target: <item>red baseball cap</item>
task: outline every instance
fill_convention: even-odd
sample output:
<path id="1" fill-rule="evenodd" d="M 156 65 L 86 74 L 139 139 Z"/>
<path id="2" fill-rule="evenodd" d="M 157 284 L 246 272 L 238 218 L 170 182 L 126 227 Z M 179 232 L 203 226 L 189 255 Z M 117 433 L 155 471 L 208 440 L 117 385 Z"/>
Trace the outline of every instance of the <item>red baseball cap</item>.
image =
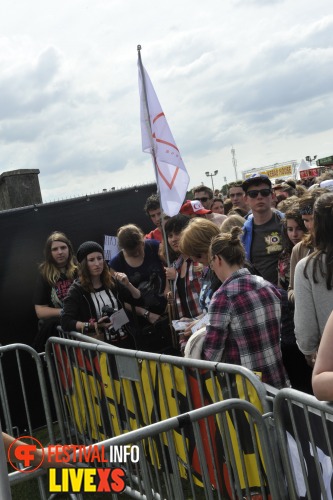
<path id="1" fill-rule="evenodd" d="M 200 201 L 196 200 L 187 200 L 182 206 L 180 210 L 180 213 L 190 216 L 193 215 L 202 215 L 212 213 L 212 211 L 204 208 Z"/>

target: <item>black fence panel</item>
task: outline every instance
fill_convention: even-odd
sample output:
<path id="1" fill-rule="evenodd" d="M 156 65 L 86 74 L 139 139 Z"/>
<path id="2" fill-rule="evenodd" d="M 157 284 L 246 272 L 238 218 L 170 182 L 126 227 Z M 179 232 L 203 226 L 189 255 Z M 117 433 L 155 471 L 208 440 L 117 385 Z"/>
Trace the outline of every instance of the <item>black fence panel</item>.
<path id="1" fill-rule="evenodd" d="M 72 242 L 75 250 L 85 240 L 94 240 L 103 245 L 104 241 L 104 235 L 115 235 L 117 230 L 120 226 L 131 222 L 138 224 L 146 233 L 153 228 L 149 219 L 145 214 L 143 209 L 146 198 L 156 190 L 154 183 L 143 186 L 114 191 L 51 203 L 0 212 L 0 297 L 1 309 L 0 332 L 0 343 L 5 344 L 16 342 L 31 344 L 36 332 L 37 320 L 35 315 L 33 299 L 34 289 L 38 271 L 38 265 L 43 259 L 43 250 L 46 239 L 51 232 L 57 230 L 65 232 Z"/>
<path id="2" fill-rule="evenodd" d="M 0 302 L 1 306 L 0 327 L 0 344 L 4 345 L 19 342 L 31 345 L 37 332 L 38 323 L 34 308 L 34 290 L 38 273 L 38 266 L 43 260 L 43 249 L 48 235 L 55 230 L 63 231 L 73 243 L 75 251 L 83 241 L 94 240 L 104 245 L 104 235 L 115 235 L 120 226 L 129 223 L 137 223 L 146 233 L 154 228 L 143 210 L 147 197 L 156 191 L 156 184 L 148 184 L 142 186 L 134 187 L 50 203 L 31 206 L 0 212 Z M 10 396 L 15 398 L 16 382 L 13 375 L 13 388 Z M 38 403 L 35 416 L 38 417 Z M 34 380 L 29 381 L 33 388 Z"/>

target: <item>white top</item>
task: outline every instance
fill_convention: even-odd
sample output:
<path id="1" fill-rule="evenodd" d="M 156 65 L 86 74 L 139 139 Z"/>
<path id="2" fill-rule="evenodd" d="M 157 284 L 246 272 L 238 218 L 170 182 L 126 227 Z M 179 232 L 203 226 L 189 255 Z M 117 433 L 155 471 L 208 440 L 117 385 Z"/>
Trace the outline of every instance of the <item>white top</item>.
<path id="1" fill-rule="evenodd" d="M 295 297 L 295 314 L 294 318 L 295 326 L 295 331 L 298 347 L 304 355 L 308 355 L 317 351 L 326 322 L 333 309 L 333 290 L 327 290 L 325 278 L 321 276 L 321 274 L 317 267 L 317 279 L 318 283 L 314 283 L 312 276 L 313 268 L 313 260 L 311 256 L 302 259 L 297 263 L 295 271 L 294 293 Z M 311 260 L 307 268 L 307 279 L 304 275 L 304 269 L 308 259 Z"/>

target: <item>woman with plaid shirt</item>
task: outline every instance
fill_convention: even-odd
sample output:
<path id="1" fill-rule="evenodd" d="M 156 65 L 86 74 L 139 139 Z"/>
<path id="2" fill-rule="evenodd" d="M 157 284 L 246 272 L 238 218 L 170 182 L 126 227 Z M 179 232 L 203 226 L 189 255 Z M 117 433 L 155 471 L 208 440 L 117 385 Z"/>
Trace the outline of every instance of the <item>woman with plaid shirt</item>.
<path id="1" fill-rule="evenodd" d="M 252 274 L 244 267 L 245 257 L 245 250 L 239 238 L 242 230 L 235 226 L 231 232 L 217 236 L 212 241 L 210 249 L 210 264 L 212 269 L 222 282 L 221 287 L 214 293 L 209 308 L 209 321 L 202 351 L 202 358 L 207 360 L 241 365 L 261 374 L 261 380 L 277 388 L 285 387 L 288 383 L 286 373 L 283 365 L 280 347 L 281 309 L 280 293 L 275 286 L 258 276 Z"/>

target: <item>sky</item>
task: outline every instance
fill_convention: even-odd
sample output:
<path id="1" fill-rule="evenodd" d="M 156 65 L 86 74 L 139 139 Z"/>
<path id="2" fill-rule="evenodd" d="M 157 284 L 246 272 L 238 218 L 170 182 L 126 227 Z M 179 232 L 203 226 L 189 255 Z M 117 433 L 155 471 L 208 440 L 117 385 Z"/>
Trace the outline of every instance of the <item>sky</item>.
<path id="1" fill-rule="evenodd" d="M 189 0 L 160 2 L 148 0 L 46 0 L 2 0 L 0 14 L 0 173 L 18 169 L 38 169 L 43 201 L 46 202 L 153 182 L 154 171 L 150 155 L 142 152 L 137 61 L 137 44 L 141 45 L 142 60 L 152 82 L 190 177 L 190 187 L 202 182 L 211 186 L 212 179 L 205 176 L 206 171 L 219 173 L 213 178 L 214 188 L 236 179 L 231 152 L 234 147 L 237 161 L 237 177 L 241 179 L 242 171 L 316 155 L 320 158 L 333 155 L 333 13 L 331 0 L 205 0 Z"/>

